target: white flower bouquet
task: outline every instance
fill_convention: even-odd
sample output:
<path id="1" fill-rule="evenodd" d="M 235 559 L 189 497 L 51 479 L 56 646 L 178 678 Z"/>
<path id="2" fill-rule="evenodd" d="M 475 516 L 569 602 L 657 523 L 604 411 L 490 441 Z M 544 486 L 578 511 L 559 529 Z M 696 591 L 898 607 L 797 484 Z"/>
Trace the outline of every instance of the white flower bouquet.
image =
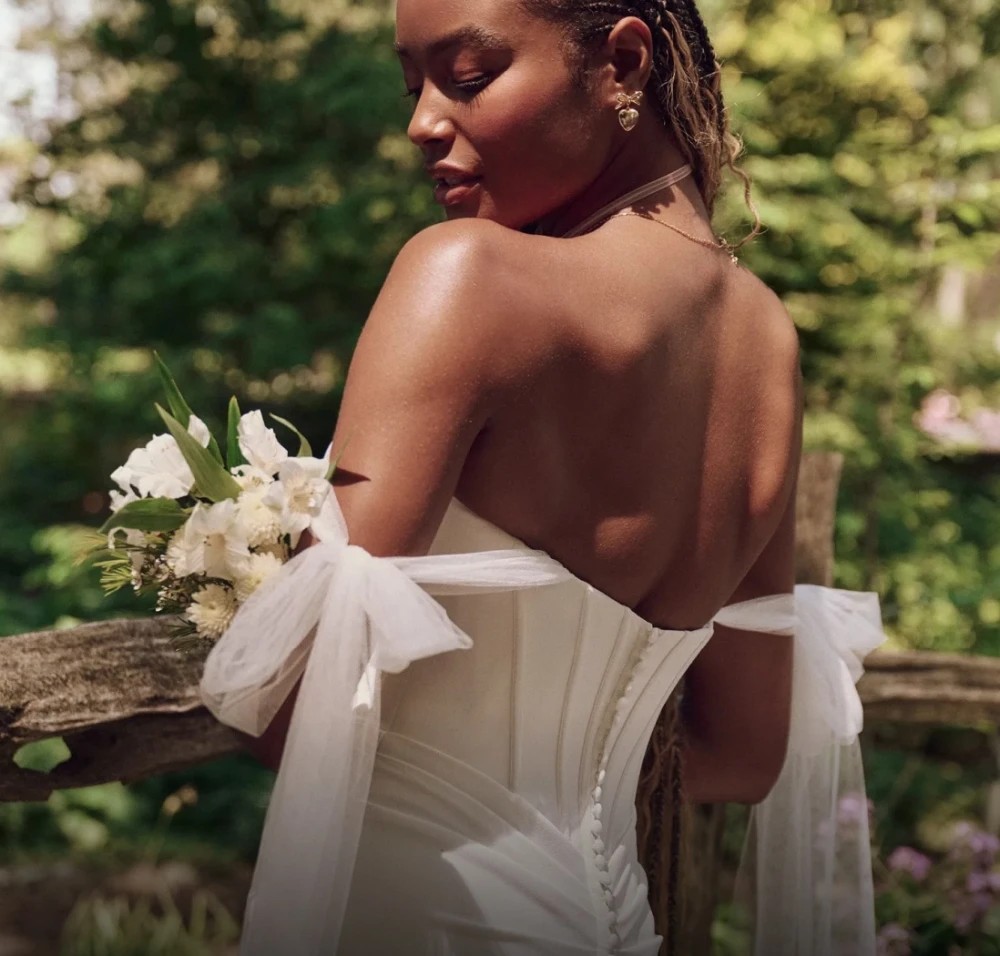
<path id="1" fill-rule="evenodd" d="M 275 415 L 270 417 L 287 428 L 299 439 L 297 456 L 290 455 L 257 409 L 242 415 L 235 396 L 229 402 L 225 456 L 204 422 L 190 410 L 169 371 L 157 355 L 156 360 L 171 411 L 155 405 L 169 433 L 156 435 L 143 447 L 133 450 L 125 463 L 110 475 L 118 488 L 110 492 L 112 514 L 100 530 L 107 537 L 95 562 L 102 572 L 101 584 L 109 594 L 129 584 L 139 593 L 157 593 L 156 610 L 180 615 L 173 634 L 185 643 L 214 642 L 225 632 L 239 605 L 288 559 L 329 493 L 336 462 L 330 459 L 330 448 L 322 459 L 314 457 L 308 441 L 293 424 Z"/>

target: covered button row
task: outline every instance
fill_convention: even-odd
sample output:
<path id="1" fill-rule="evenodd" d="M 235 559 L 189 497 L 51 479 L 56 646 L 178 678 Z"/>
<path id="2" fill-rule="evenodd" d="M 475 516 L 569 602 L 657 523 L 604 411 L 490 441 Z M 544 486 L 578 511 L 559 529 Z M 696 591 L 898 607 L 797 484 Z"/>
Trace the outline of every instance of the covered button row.
<path id="1" fill-rule="evenodd" d="M 601 801 L 606 770 L 602 767 L 598 772 L 596 785 L 593 790 L 592 815 L 591 831 L 594 838 L 592 842 L 595 866 L 598 872 L 598 878 L 602 888 L 605 901 L 608 908 L 607 919 L 611 947 L 610 952 L 614 952 L 621 942 L 615 906 L 615 899 L 612 887 L 612 880 L 606 856 L 604 855 L 605 845 L 602 838 L 603 824 L 600 818 L 603 809 Z"/>

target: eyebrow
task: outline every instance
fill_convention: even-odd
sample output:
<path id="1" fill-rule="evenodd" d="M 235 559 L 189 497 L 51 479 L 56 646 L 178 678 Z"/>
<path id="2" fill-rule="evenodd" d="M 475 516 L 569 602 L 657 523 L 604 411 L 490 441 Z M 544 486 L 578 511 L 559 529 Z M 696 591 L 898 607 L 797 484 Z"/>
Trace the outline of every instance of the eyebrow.
<path id="1" fill-rule="evenodd" d="M 434 56 L 449 48 L 459 45 L 468 45 L 484 49 L 496 49 L 506 47 L 507 43 L 497 34 L 483 27 L 474 25 L 469 25 L 457 29 L 432 42 L 428 48 L 428 55 Z M 395 52 L 400 56 L 410 56 L 409 51 L 397 41 L 394 45 Z"/>

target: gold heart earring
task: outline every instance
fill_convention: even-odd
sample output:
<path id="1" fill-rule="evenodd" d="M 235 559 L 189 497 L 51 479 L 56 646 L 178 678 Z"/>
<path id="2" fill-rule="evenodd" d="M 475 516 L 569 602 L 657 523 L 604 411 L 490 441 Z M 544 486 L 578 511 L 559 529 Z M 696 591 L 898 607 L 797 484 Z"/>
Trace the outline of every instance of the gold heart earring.
<path id="1" fill-rule="evenodd" d="M 618 119 L 623 129 L 628 133 L 636 126 L 639 116 L 638 110 L 634 108 L 640 104 L 643 96 L 642 90 L 631 94 L 621 92 L 617 94 L 617 99 Z"/>

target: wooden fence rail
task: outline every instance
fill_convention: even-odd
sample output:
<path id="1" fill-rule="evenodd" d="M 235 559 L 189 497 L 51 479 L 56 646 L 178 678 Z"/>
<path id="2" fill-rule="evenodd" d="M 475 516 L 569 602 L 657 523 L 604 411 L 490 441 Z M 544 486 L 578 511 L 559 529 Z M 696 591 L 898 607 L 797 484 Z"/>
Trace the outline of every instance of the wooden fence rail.
<path id="1" fill-rule="evenodd" d="M 119 780 L 131 781 L 211 760 L 240 750 L 235 733 L 218 723 L 201 705 L 196 690 L 204 658 L 172 647 L 166 634 L 168 622 L 159 618 L 101 622 L 64 630 L 39 632 L 0 640 L 0 801 L 45 800 L 53 790 Z M 869 656 L 859 688 L 867 719 L 912 723 L 968 725 L 1000 722 L 1000 658 L 920 652 L 877 652 Z M 57 736 L 63 737 L 73 756 L 48 774 L 16 768 L 11 757 L 25 743 Z"/>

